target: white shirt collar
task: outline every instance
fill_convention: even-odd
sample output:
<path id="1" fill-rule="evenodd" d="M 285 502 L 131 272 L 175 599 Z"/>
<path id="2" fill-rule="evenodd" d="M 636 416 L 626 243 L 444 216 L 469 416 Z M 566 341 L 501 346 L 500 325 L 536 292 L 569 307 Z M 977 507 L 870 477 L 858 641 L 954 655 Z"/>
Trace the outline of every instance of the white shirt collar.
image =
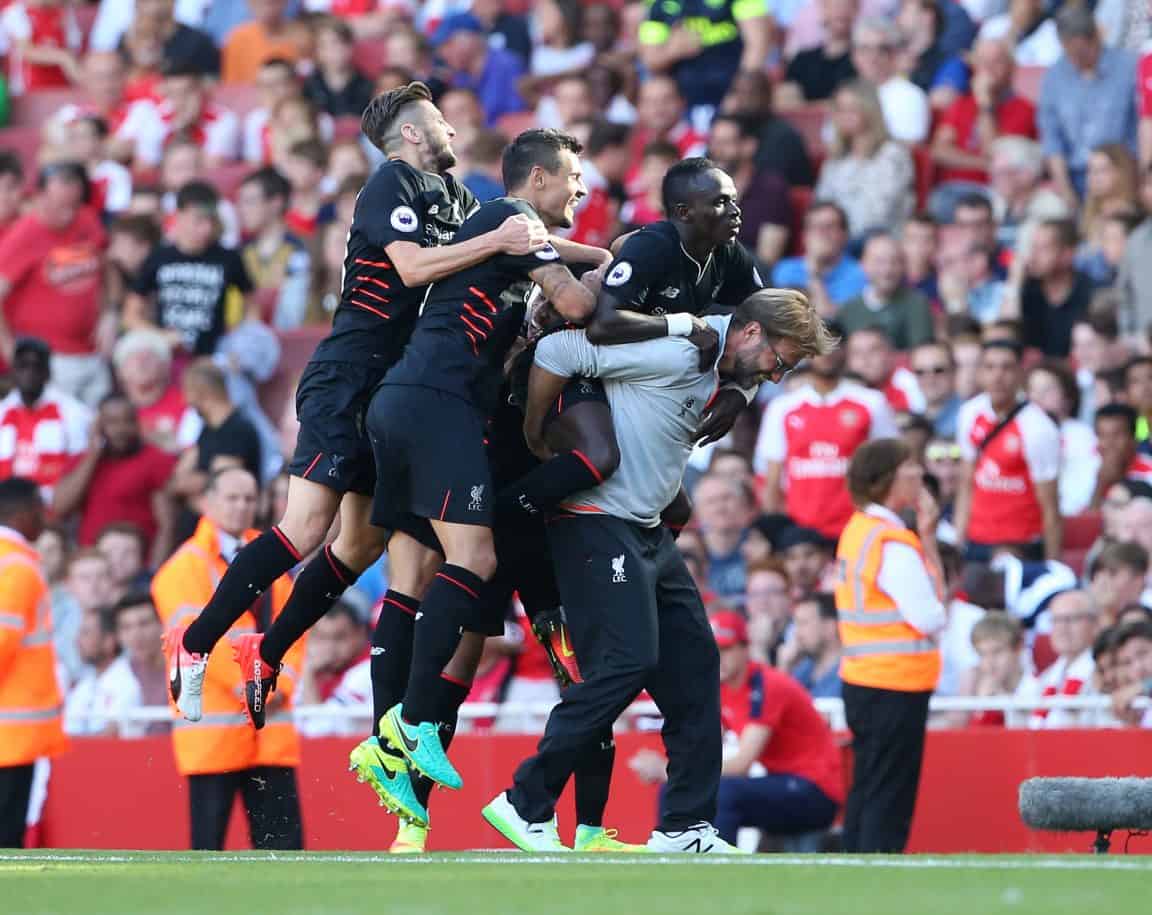
<path id="1" fill-rule="evenodd" d="M 882 505 L 871 503 L 864 510 L 865 513 L 877 518 L 888 521 L 902 528 L 905 528 L 905 523 L 898 515 Z"/>
<path id="2" fill-rule="evenodd" d="M 28 540 L 18 531 L 4 525 L 0 525 L 0 538 L 11 540 L 26 546 L 30 546 Z"/>
<path id="3" fill-rule="evenodd" d="M 240 538 L 234 537 L 221 530 L 217 529 L 218 546 L 220 554 L 230 563 L 243 544 Z"/>

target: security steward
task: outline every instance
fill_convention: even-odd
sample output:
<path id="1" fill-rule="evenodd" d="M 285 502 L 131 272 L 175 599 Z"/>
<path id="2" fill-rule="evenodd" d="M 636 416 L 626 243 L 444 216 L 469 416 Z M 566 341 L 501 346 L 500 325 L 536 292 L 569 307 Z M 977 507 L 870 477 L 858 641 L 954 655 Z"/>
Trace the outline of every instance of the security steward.
<path id="1" fill-rule="evenodd" d="M 173 744 L 178 771 L 188 778 L 192 849 L 222 850 L 236 793 L 241 795 L 249 821 L 251 844 L 256 849 L 287 850 L 303 848 L 302 827 L 296 772 L 300 757 L 299 738 L 291 716 L 292 696 L 307 640 L 298 641 L 286 656 L 278 677 L 276 692 L 269 698 L 264 729 L 257 731 L 250 725 L 245 709 L 242 672 L 232 658 L 258 649 L 258 636 L 282 610 L 292 586 L 285 575 L 262 593 L 229 631 L 233 650 L 222 641 L 211 651 L 204 681 L 202 718 L 192 723 L 173 710 Z M 252 528 L 259 494 L 256 479 L 245 469 L 230 467 L 211 476 L 203 501 L 203 514 L 195 532 L 153 576 L 152 595 L 167 633 L 177 631 L 198 615 L 238 550 L 260 534 Z"/>
<path id="2" fill-rule="evenodd" d="M 62 727 L 62 699 L 57 679 L 49 591 L 41 572 L 39 558 L 31 544 L 43 530 L 43 508 L 38 484 L 18 477 L 0 481 L 0 848 L 23 848 L 26 819 L 33 782 L 35 760 L 58 755 L 69 748 Z"/>
<path id="3" fill-rule="evenodd" d="M 856 509 L 840 537 L 837 554 L 840 577 L 835 593 L 843 655 L 840 669 L 847 724 L 853 736 L 854 765 L 853 782 L 846 804 L 843 839 L 845 851 L 864 853 L 903 853 L 913 817 L 923 755 L 929 701 L 939 677 L 942 662 L 934 636 L 946 624 L 946 612 L 940 596 L 941 574 L 935 532 L 939 509 L 923 485 L 923 469 L 900 439 L 878 439 L 860 446 L 850 461 L 846 483 Z M 915 512 L 916 532 L 909 530 L 901 516 Z"/>

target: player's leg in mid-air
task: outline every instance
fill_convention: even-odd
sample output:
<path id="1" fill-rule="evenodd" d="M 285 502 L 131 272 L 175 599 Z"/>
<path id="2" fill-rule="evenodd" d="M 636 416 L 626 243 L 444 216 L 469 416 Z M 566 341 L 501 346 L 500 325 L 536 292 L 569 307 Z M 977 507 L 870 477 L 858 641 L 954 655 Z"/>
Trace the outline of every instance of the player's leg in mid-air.
<path id="1" fill-rule="evenodd" d="M 300 426 L 296 452 L 289 466 L 290 478 L 286 510 L 279 523 L 243 547 L 234 558 L 199 616 L 186 629 L 174 631 L 166 643 L 173 699 L 186 718 L 198 721 L 201 715 L 201 696 L 208 655 L 225 633 L 270 585 L 323 543 L 346 493 L 352 488 L 364 458 L 364 449 L 351 404 L 367 383 L 364 368 L 351 364 L 318 362 L 310 364 L 300 382 L 296 400 Z M 290 618 L 302 606 L 295 592 L 283 611 Z"/>

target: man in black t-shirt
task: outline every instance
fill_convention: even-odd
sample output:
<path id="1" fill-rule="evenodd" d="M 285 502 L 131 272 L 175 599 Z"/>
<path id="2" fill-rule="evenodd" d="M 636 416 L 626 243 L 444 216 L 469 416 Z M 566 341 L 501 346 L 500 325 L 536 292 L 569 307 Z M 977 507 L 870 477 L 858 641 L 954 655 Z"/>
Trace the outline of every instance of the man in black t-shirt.
<path id="1" fill-rule="evenodd" d="M 244 297 L 252 292 L 252 283 L 239 255 L 219 244 L 218 196 L 212 185 L 194 180 L 183 186 L 177 193 L 175 218 L 170 241 L 162 242 L 150 255 L 134 279 L 124 305 L 124 322 L 127 327 L 157 326 L 161 329 L 173 347 L 194 355 L 212 355 L 228 326 L 241 318 L 245 307 Z"/>
<path id="2" fill-rule="evenodd" d="M 402 700 L 389 708 L 380 725 L 381 737 L 406 757 L 414 770 L 439 783 L 459 788 L 460 777 L 446 757 L 437 722 L 447 718 L 443 672 L 459 646 L 461 629 L 474 625 L 483 610 L 483 596 L 496 565 L 492 533 L 492 480 L 485 448 L 486 427 L 499 397 L 506 359 L 524 324 L 528 300 L 535 285 L 564 319 L 578 321 L 592 314 L 598 270 L 587 285 L 574 278 L 551 243 L 529 255 L 496 255 L 434 285 L 402 359 L 387 373 L 367 412 L 367 426 L 379 470 L 373 520 L 388 527 L 411 515 L 428 521 L 443 547 L 445 559 L 421 603 L 421 623 L 415 628 L 410 675 Z M 503 178 L 510 195 L 487 203 L 460 227 L 458 241 L 486 233 L 515 213 L 534 215 L 551 227 L 571 225 L 574 207 L 587 193 L 581 177 L 578 142 L 554 130 L 529 130 L 519 136 L 504 153 Z M 400 807 L 411 790 L 399 778 L 385 786 Z M 409 818 L 425 824 L 427 813 L 421 805 L 404 811 Z"/>
<path id="3" fill-rule="evenodd" d="M 790 107 L 797 104 L 827 101 L 840 85 L 855 78 L 856 72 L 851 60 L 852 29 L 858 10 L 857 0 L 821 0 L 822 21 L 824 29 L 823 44 L 797 52 L 786 68 L 784 82 L 776 89 L 777 107 Z"/>
<path id="4" fill-rule="evenodd" d="M 362 120 L 362 131 L 389 159 L 371 177 L 359 195 L 348 242 L 342 294 L 329 336 L 318 346 L 301 379 L 296 398 L 300 429 L 285 513 L 279 523 L 239 552 L 199 617 L 169 645 L 173 694 L 182 713 L 191 720 L 199 720 L 203 679 L 208 653 L 257 595 L 321 545 L 339 510 L 341 515 L 340 533 L 296 578 L 291 598 L 252 656 L 243 657 L 247 707 L 255 726 L 262 727 L 267 698 L 283 655 L 380 554 L 389 536 L 368 524 L 375 471 L 363 434 L 363 413 L 373 389 L 404 348 L 430 283 L 500 252 L 526 254 L 546 244 L 547 232 L 539 221 L 519 216 L 459 245 L 448 245 L 464 217 L 476 206 L 471 194 L 446 173 L 456 161 L 450 145 L 454 135 L 422 83 L 413 83 L 374 97 Z M 414 617 L 433 552 L 408 536 L 396 535 L 390 545 L 389 601 L 408 619 Z"/>

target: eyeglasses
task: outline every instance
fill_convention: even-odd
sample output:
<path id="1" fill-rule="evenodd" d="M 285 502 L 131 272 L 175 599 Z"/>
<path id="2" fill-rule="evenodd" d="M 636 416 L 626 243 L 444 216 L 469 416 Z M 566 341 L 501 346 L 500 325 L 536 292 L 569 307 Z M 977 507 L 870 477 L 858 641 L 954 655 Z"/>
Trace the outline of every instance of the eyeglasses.
<path id="1" fill-rule="evenodd" d="M 770 372 L 770 376 L 774 376 L 778 382 L 784 380 L 789 374 L 795 370 L 797 364 L 790 364 L 783 359 L 775 347 L 771 343 L 767 343 L 768 347 L 776 359 L 776 364 Z"/>
<path id="2" fill-rule="evenodd" d="M 947 366 L 931 366 L 933 367 L 915 368 L 911 371 L 917 376 L 943 375 L 948 373 L 951 369 Z"/>

